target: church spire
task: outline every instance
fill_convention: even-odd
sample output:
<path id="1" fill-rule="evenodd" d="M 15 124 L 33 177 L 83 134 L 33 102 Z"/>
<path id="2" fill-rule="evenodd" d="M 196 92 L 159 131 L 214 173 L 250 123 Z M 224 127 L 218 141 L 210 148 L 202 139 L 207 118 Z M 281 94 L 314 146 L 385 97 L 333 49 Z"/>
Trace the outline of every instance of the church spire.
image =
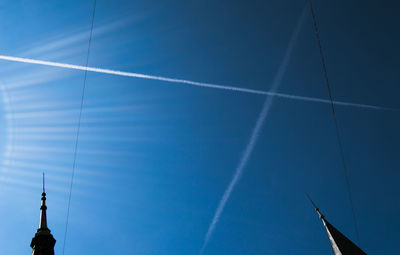
<path id="1" fill-rule="evenodd" d="M 367 254 L 363 251 L 349 239 L 345 236 L 325 219 L 324 215 L 320 212 L 319 208 L 315 205 L 310 196 L 307 193 L 307 196 L 321 219 L 328 235 L 329 240 L 331 244 L 331 246 L 335 255 L 365 255 Z"/>
<path id="2" fill-rule="evenodd" d="M 45 175 L 43 172 L 43 189 L 41 201 L 42 199 L 42 201 L 40 209 L 41 210 L 40 221 L 38 232 L 40 230 L 48 230 L 47 225 L 47 218 L 46 213 L 47 209 L 46 202 L 45 183 Z"/>
<path id="3" fill-rule="evenodd" d="M 32 255 L 54 255 L 54 246 L 56 241 L 53 237 L 50 230 L 47 226 L 47 217 L 46 213 L 47 209 L 46 203 L 45 182 L 45 177 L 43 172 L 43 189 L 42 196 L 41 201 L 42 199 L 40 210 L 41 210 L 39 227 L 35 235 L 32 240 L 30 245 L 33 250 Z"/>

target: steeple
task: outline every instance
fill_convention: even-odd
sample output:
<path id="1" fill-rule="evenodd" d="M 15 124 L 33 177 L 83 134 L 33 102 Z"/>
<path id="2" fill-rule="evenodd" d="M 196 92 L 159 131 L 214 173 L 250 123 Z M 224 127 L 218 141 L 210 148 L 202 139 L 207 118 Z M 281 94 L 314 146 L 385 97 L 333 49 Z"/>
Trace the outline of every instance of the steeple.
<path id="1" fill-rule="evenodd" d="M 349 239 L 345 236 L 325 219 L 324 215 L 321 213 L 319 209 L 312 200 L 310 196 L 307 193 L 307 196 L 318 214 L 320 219 L 321 219 L 328 235 L 329 240 L 331 244 L 331 246 L 335 255 L 365 255 L 367 254 L 363 251 Z"/>
<path id="2" fill-rule="evenodd" d="M 43 189 L 42 196 L 41 201 L 42 199 L 40 210 L 41 210 L 39 227 L 35 235 L 32 240 L 30 245 L 33 250 L 32 255 L 54 255 L 54 246 L 56 241 L 53 237 L 50 230 L 47 226 L 47 217 L 46 213 L 47 209 L 46 202 L 45 183 L 44 174 L 43 172 Z"/>

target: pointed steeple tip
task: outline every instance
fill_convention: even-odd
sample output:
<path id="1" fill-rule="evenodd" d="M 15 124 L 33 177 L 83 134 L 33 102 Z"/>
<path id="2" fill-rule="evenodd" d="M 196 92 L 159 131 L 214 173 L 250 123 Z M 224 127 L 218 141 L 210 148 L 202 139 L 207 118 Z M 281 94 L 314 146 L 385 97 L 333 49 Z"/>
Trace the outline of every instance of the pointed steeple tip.
<path id="1" fill-rule="evenodd" d="M 41 210 L 39 227 L 38 231 L 43 230 L 49 231 L 47 225 L 47 217 L 46 212 L 47 208 L 46 203 L 45 183 L 45 175 L 43 171 L 43 189 L 41 201 L 42 199 L 42 201 L 40 209 Z"/>
<path id="2" fill-rule="evenodd" d="M 43 193 L 45 193 L 45 174 L 43 171 Z"/>
<path id="3" fill-rule="evenodd" d="M 307 192 L 306 195 L 314 208 L 318 214 L 321 219 L 325 218 L 324 217 L 324 216 L 320 211 L 319 209 L 311 198 L 309 194 Z"/>
<path id="4" fill-rule="evenodd" d="M 32 255 L 54 255 L 54 246 L 56 241 L 52 235 L 50 230 L 47 225 L 47 217 L 46 212 L 47 208 L 46 204 L 45 181 L 45 175 L 43 172 L 43 186 L 40 211 L 40 218 L 39 227 L 36 232 L 34 237 L 33 237 L 30 245 L 32 249 Z"/>

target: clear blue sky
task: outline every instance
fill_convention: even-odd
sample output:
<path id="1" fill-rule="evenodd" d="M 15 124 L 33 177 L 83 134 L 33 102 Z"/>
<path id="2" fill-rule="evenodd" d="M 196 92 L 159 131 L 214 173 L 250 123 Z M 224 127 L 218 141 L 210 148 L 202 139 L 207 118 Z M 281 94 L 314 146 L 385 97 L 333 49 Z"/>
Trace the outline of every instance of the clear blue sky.
<path id="1" fill-rule="evenodd" d="M 262 108 L 266 96 L 89 72 L 87 82 L 65 254 L 198 255 L 220 200 L 232 178 Z M 306 2 L 289 0 L 259 1 L 108 1 L 98 0 L 97 4 L 89 66 L 269 91 Z M 310 194 L 331 223 L 354 241 L 356 237 L 329 104 L 282 98 L 275 98 L 242 176 L 231 195 L 205 251 L 204 255 L 331 254 L 329 241 L 321 223 L 306 198 L 305 191 Z M 45 170 L 47 177 L 48 224 L 56 240 L 55 254 L 62 254 L 73 153 L 84 73 L 81 71 L 0 60 L 0 246 L 4 254 L 31 254 L 29 244 L 38 226 L 41 188 L 41 173 Z M 321 34 L 335 100 L 400 109 L 398 4 L 393 1 L 315 1 Z M 337 113 L 349 174 L 360 234 L 361 246 L 368 254 L 397 254 L 400 235 L 399 169 L 400 111 L 378 110 L 348 106 L 337 106 Z M 0 4 L 0 55 L 38 59 L 80 65 L 85 64 L 93 1 L 6 1 Z M 278 92 L 292 95 L 328 99 L 310 13 L 308 9 Z"/>

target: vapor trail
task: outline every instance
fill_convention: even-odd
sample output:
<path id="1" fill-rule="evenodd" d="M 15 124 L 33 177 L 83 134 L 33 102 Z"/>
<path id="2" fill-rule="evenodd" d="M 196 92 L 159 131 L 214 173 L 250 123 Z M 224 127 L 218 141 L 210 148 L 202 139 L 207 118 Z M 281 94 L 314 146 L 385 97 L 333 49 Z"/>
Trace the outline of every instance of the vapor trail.
<path id="1" fill-rule="evenodd" d="M 216 84 L 199 82 L 187 80 L 164 77 L 130 72 L 126 72 L 99 68 L 68 64 L 57 62 L 47 61 L 25 58 L 16 57 L 0 55 L 0 59 L 10 61 L 26 63 L 58 67 L 70 69 L 80 70 L 108 74 L 123 76 L 138 78 L 168 82 L 182 84 L 211 88 L 228 90 L 248 93 L 264 95 L 268 95 L 268 92 L 258 90 L 228 86 L 220 85 Z"/>
<path id="2" fill-rule="evenodd" d="M 301 101 L 312 102 L 320 103 L 331 104 L 331 101 L 327 99 L 323 99 L 319 98 L 302 96 L 286 94 L 282 93 L 277 93 L 267 92 L 269 96 L 271 96 L 289 99 Z M 334 101 L 334 104 L 337 105 L 352 107 L 363 108 L 377 110 L 382 110 L 399 111 L 400 109 L 387 107 L 372 105 L 349 102 L 339 101 Z"/>
<path id="3" fill-rule="evenodd" d="M 221 215 L 227 202 L 230 197 L 233 190 L 237 184 L 241 177 L 258 139 L 261 130 L 264 122 L 270 110 L 274 97 L 267 97 L 264 102 L 262 110 L 258 118 L 255 126 L 253 130 L 249 141 L 243 153 L 232 179 L 224 193 L 222 198 L 220 201 L 214 216 L 209 226 L 207 233 L 206 233 L 203 245 L 201 249 L 200 254 L 204 254 L 203 253 L 215 229 Z M 302 26 L 304 20 L 306 15 L 306 8 L 304 8 L 293 33 L 286 51 L 273 82 L 271 91 L 275 96 L 277 90 L 281 83 L 284 74 L 287 68 L 290 58 L 292 52 L 295 45 Z"/>
<path id="4" fill-rule="evenodd" d="M 276 90 L 266 91 L 230 86 L 217 84 L 200 82 L 182 79 L 178 79 L 166 77 L 142 74 L 138 73 L 118 71 L 114 70 L 76 65 L 57 62 L 39 60 L 33 59 L 0 55 L 0 60 L 12 61 L 15 62 L 35 64 L 49 66 L 71 69 L 101 73 L 122 76 L 161 81 L 179 84 L 225 90 L 252 94 L 269 96 L 274 97 L 278 97 L 296 100 L 312 102 L 325 103 L 330 104 L 329 100 L 311 97 L 300 96 L 281 93 L 277 93 Z M 334 101 L 335 104 L 339 105 L 370 109 L 379 110 L 399 110 L 396 109 L 378 106 L 348 102 Z"/>

